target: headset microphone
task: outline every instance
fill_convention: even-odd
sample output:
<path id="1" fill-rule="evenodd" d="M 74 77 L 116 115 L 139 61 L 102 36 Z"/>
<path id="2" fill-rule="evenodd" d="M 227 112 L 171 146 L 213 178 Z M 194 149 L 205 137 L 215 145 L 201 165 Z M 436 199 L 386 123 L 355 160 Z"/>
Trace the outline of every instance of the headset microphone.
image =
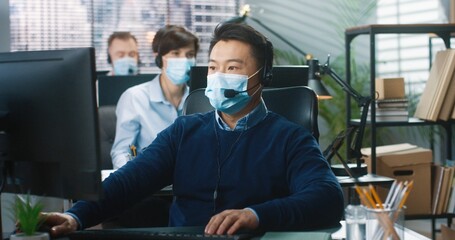
<path id="1" fill-rule="evenodd" d="M 243 91 L 237 91 L 233 89 L 225 89 L 224 94 L 225 97 L 228 98 L 232 98 L 241 93 L 246 92 L 254 88 L 260 84 L 260 82 L 259 82 L 253 86 L 252 87 L 247 89 Z"/>

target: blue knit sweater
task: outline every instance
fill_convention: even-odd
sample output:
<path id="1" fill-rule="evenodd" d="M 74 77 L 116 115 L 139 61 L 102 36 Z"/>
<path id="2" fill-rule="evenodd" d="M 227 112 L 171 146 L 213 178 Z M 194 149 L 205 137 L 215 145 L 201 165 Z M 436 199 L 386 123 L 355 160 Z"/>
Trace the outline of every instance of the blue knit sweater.
<path id="1" fill-rule="evenodd" d="M 211 216 L 226 209 L 236 209 L 251 208 L 258 214 L 261 229 L 267 230 L 288 229 L 310 229 L 334 226 L 340 221 L 343 210 L 343 198 L 341 189 L 327 162 L 322 155 L 317 142 L 308 130 L 287 120 L 279 115 L 269 112 L 266 118 L 258 124 L 242 132 L 221 130 L 216 124 L 214 111 L 210 113 L 179 117 L 173 125 L 161 132 L 151 145 L 145 149 L 133 160 L 112 174 L 103 183 L 104 197 L 99 203 L 80 201 L 68 212 L 76 215 L 84 227 L 92 226 L 130 206 L 142 198 L 168 185 L 173 183 L 174 199 L 170 212 L 170 226 L 203 226 L 207 224 Z M 215 188 L 217 197 L 214 199 Z"/>

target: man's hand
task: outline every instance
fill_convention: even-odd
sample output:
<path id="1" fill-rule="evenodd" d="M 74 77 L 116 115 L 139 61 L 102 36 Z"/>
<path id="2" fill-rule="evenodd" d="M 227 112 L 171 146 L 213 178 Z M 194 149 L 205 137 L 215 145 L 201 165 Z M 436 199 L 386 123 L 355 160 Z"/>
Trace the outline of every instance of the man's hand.
<path id="1" fill-rule="evenodd" d="M 231 235 L 236 233 L 240 229 L 250 229 L 252 230 L 257 228 L 259 224 L 257 218 L 254 213 L 250 210 L 246 209 L 240 210 L 226 210 L 212 217 L 209 222 L 205 228 L 205 233 L 210 234 L 217 234 L 219 235 L 223 234 L 227 234 Z"/>
<path id="2" fill-rule="evenodd" d="M 50 235 L 54 237 L 57 237 L 63 235 L 68 234 L 77 230 L 78 226 L 77 222 L 74 218 L 69 215 L 61 213 L 56 212 L 53 212 L 49 213 L 42 213 L 42 217 L 44 217 L 45 218 L 44 225 L 47 225 L 50 229 Z"/>

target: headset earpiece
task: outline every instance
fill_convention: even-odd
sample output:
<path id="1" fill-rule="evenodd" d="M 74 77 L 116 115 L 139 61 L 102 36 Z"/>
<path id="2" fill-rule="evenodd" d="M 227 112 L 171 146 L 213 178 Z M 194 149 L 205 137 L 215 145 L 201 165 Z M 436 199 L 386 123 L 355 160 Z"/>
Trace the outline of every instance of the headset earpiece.
<path id="1" fill-rule="evenodd" d="M 263 78 L 262 85 L 265 87 L 269 86 L 271 83 L 273 78 L 273 74 L 271 70 L 267 69 L 269 68 L 267 67 L 264 68 L 264 73 Z"/>
<path id="2" fill-rule="evenodd" d="M 110 64 L 112 64 L 112 60 L 109 53 L 109 49 L 107 52 L 107 62 Z"/>
<path id="3" fill-rule="evenodd" d="M 158 53 L 155 59 L 155 61 L 156 65 L 160 68 L 162 68 L 162 63 L 163 65 L 162 59 L 162 55 Z"/>
<path id="4" fill-rule="evenodd" d="M 263 69 L 262 84 L 265 87 L 269 86 L 271 83 L 273 78 L 273 74 L 271 66 L 272 66 L 272 63 L 269 62 L 269 59 L 272 59 L 270 55 L 274 53 L 269 51 L 269 43 L 270 42 L 266 41 L 265 46 L 265 57 Z"/>

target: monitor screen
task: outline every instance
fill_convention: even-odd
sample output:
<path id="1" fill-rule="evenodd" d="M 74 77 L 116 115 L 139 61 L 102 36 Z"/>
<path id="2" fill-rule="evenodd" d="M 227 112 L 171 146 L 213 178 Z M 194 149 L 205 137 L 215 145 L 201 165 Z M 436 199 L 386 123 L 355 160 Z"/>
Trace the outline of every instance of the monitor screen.
<path id="1" fill-rule="evenodd" d="M 295 86 L 308 86 L 308 65 L 279 65 L 272 68 L 273 76 L 272 81 L 269 87 L 272 88 L 277 88 Z M 190 82 L 189 80 L 190 91 L 200 88 L 205 88 L 207 84 L 207 78 L 208 66 L 195 66 L 191 68 L 190 75 Z"/>
<path id="2" fill-rule="evenodd" d="M 3 191 L 15 193 L 28 193 L 36 195 L 89 200 L 99 199 L 101 192 L 101 178 L 99 137 L 95 82 L 96 78 L 94 48 L 82 48 L 78 49 L 0 53 L 0 136 L 0 164 L 2 171 Z"/>
<path id="3" fill-rule="evenodd" d="M 116 105 L 122 93 L 127 89 L 133 86 L 153 80 L 157 74 L 138 74 L 140 75 L 117 76 L 98 76 L 98 94 L 99 106 L 112 105 Z"/>

